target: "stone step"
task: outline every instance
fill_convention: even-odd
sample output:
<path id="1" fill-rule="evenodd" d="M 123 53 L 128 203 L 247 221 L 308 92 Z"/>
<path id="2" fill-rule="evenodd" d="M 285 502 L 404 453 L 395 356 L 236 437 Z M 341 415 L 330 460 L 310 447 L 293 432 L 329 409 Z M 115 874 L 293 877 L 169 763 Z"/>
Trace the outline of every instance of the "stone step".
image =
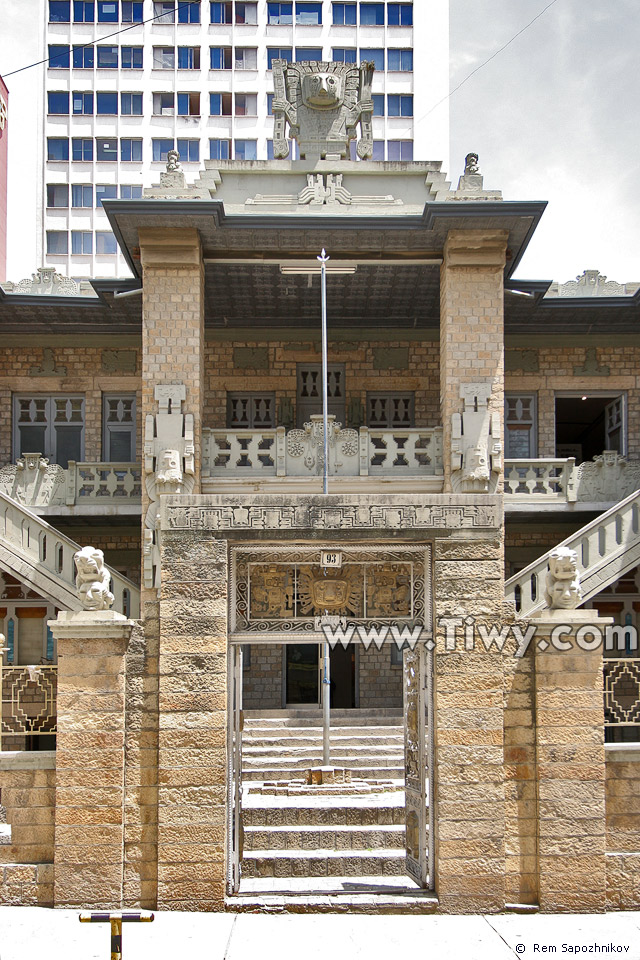
<path id="1" fill-rule="evenodd" d="M 244 725 L 244 735 L 253 737 L 270 736 L 286 737 L 295 736 L 322 736 L 322 723 L 302 723 L 297 720 L 288 723 L 274 722 L 269 725 L 256 726 L 245 720 Z M 403 736 L 403 724 L 382 724 L 377 722 L 370 724 L 345 725 L 331 724 L 330 729 L 331 735 L 352 736 Z"/>
<path id="2" fill-rule="evenodd" d="M 402 784 L 400 780 L 378 780 L 370 779 L 366 781 L 354 779 L 348 782 L 340 782 L 328 784 L 309 784 L 304 780 L 289 779 L 284 781 L 250 781 L 245 784 L 247 795 L 302 797 L 314 800 L 368 795 L 374 797 L 382 793 L 395 793 Z"/>
<path id="3" fill-rule="evenodd" d="M 354 723 L 366 723 L 370 721 L 402 723 L 403 711 L 401 707 L 396 708 L 387 708 L 363 709 L 359 708 L 345 709 L 331 709 L 331 720 L 347 724 Z M 275 720 L 286 721 L 300 719 L 322 724 L 323 714 L 320 708 L 296 707 L 278 710 L 265 710 L 249 709 L 244 711 L 245 719 L 256 724 Z"/>
<path id="4" fill-rule="evenodd" d="M 397 876 L 405 873 L 405 851 L 394 848 L 381 848 L 374 851 L 364 850 L 337 850 L 329 849 L 276 851 L 272 850 L 253 850 L 245 853 L 241 866 L 241 876 L 246 878 L 265 877 L 286 878 L 284 877 L 367 876 L 372 875 L 381 876 L 390 875 Z"/>
<path id="5" fill-rule="evenodd" d="M 322 731 L 309 730 L 299 735 L 267 735 L 245 730 L 243 734 L 243 746 L 250 747 L 254 746 L 286 748 L 294 749 L 301 745 L 322 745 L 323 740 Z M 332 732 L 330 736 L 330 743 L 335 746 L 346 747 L 382 747 L 391 746 L 403 748 L 404 740 L 402 733 L 378 735 L 337 735 Z"/>
<path id="6" fill-rule="evenodd" d="M 243 744 L 243 759 L 267 759 L 275 761 L 288 758 L 294 760 L 307 757 L 318 758 L 323 756 L 322 744 L 313 745 L 301 744 L 291 748 L 285 747 L 267 747 L 256 744 Z M 331 744 L 331 755 L 349 758 L 352 763 L 357 760 L 365 758 L 370 761 L 383 758 L 388 759 L 401 760 L 405 752 L 398 747 L 388 746 L 383 748 L 378 746 L 347 747 Z"/>
<path id="7" fill-rule="evenodd" d="M 243 771 L 271 765 L 287 770 L 304 770 L 311 766 L 317 766 L 322 757 L 322 752 L 300 750 L 293 753 L 285 750 L 281 753 L 267 752 L 245 752 L 243 749 L 242 760 Z M 349 755 L 342 752 L 331 751 L 331 765 L 339 768 L 354 769 L 365 766 L 378 766 L 401 765 L 404 755 L 398 751 L 387 754 L 374 753 Z"/>
<path id="8" fill-rule="evenodd" d="M 244 827 L 244 851 L 265 850 L 277 851 L 290 850 L 366 850 L 370 851 L 381 848 L 389 849 L 394 848 L 405 850 L 405 828 L 400 825 L 373 826 L 327 825 L 315 826 L 280 826 Z"/>
<path id="9" fill-rule="evenodd" d="M 407 876 L 390 876 L 303 877 L 289 878 L 283 883 L 277 878 L 243 878 L 239 893 L 226 900 L 227 909 L 235 912 L 284 913 L 301 913 L 314 912 L 378 914 L 421 914 L 433 912 L 438 908 L 438 900 L 432 892 L 421 889 Z"/>
<path id="10" fill-rule="evenodd" d="M 281 763 L 276 767 L 268 767 L 248 765 L 243 764 L 242 780 L 253 781 L 278 781 L 289 780 L 298 771 L 305 769 L 305 763 L 289 764 L 285 765 Z M 373 779 L 398 780 L 403 776 L 404 770 L 402 766 L 361 766 L 356 767 L 358 779 L 363 780 Z M 337 766 L 353 767 L 353 763 L 332 758 L 332 762 Z M 308 759 L 307 763 L 308 767 L 317 765 L 317 761 Z"/>
<path id="11" fill-rule="evenodd" d="M 321 804 L 304 798 L 294 798 L 251 796 L 244 800 L 242 814 L 244 827 L 287 827 L 338 826 L 342 825 L 359 826 L 378 826 L 397 825 L 404 826 L 405 818 L 405 808 L 401 799 L 393 800 L 393 795 L 384 794 L 382 802 L 375 803 L 373 798 L 325 798 Z"/>

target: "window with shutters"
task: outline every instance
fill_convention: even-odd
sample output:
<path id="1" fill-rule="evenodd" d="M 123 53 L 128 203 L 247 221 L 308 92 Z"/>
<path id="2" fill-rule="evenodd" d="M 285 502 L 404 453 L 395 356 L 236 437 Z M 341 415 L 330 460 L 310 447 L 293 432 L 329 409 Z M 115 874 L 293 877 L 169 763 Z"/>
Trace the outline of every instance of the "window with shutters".
<path id="1" fill-rule="evenodd" d="M 414 392 L 399 393 L 391 392 L 369 392 L 366 399 L 367 411 L 367 425 L 371 428 L 409 428 L 414 426 Z"/>
<path id="2" fill-rule="evenodd" d="M 250 429 L 271 428 L 275 426 L 275 395 L 271 393 L 228 393 L 227 398 L 227 426 L 236 429 Z"/>

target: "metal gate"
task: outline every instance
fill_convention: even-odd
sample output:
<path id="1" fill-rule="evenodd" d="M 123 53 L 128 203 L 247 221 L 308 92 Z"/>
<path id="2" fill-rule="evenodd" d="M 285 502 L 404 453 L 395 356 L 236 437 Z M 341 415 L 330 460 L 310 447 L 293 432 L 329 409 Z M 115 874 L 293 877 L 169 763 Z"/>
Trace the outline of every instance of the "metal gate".
<path id="1" fill-rule="evenodd" d="M 432 653 L 426 649 L 424 644 L 418 644 L 414 650 L 405 650 L 403 658 L 405 774 L 406 871 L 423 888 L 433 888 L 434 872 L 434 810 L 430 787 L 432 783 L 433 753 L 432 664 Z"/>
<path id="2" fill-rule="evenodd" d="M 227 893 L 231 895 L 238 892 L 240 884 L 240 866 L 243 854 L 242 799 L 242 739 L 243 719 L 242 700 L 243 654 L 242 645 L 230 644 L 228 651 L 228 707 L 227 730 L 227 760 L 228 764 L 227 787 Z"/>

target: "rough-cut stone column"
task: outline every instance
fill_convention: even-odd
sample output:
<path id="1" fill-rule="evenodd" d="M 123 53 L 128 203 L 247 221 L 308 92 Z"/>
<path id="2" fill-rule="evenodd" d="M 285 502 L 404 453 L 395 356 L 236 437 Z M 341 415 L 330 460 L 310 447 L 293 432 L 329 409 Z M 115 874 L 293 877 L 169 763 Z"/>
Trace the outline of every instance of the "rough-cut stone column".
<path id="1" fill-rule="evenodd" d="M 54 859 L 54 903 L 55 907 L 122 908 L 124 862 L 124 822 L 125 676 L 125 655 L 133 623 L 112 610 L 80 613 L 61 612 L 50 625 L 57 642 L 58 668 L 55 836 Z"/>
<path id="2" fill-rule="evenodd" d="M 507 232 L 503 230 L 472 230 L 454 229 L 449 232 L 444 249 L 444 259 L 441 271 L 440 306 L 440 367 L 441 411 L 444 445 L 445 492 L 451 492 L 451 454 L 452 416 L 462 412 L 463 406 L 460 394 L 461 384 L 484 382 L 491 386 L 489 411 L 497 415 L 503 425 L 504 361 L 503 310 L 503 278 L 506 252 Z"/>
<path id="3" fill-rule="evenodd" d="M 211 911 L 224 909 L 224 841 L 226 768 L 225 764 L 227 609 L 227 542 L 163 530 L 162 547 L 162 578 L 160 607 L 158 813 L 158 909 Z"/>
<path id="4" fill-rule="evenodd" d="M 546 611 L 535 622 L 538 626 L 535 642 L 536 726 L 538 815 L 539 904 L 542 911 L 599 912 L 606 909 L 606 834 L 604 716 L 602 666 L 602 646 L 592 652 L 581 648 L 579 642 L 582 632 L 588 642 L 592 637 L 587 625 L 602 629 L 613 621 L 609 618 L 598 618 L 593 611 Z M 556 643 L 548 643 L 548 639 L 560 623 L 570 625 Z"/>

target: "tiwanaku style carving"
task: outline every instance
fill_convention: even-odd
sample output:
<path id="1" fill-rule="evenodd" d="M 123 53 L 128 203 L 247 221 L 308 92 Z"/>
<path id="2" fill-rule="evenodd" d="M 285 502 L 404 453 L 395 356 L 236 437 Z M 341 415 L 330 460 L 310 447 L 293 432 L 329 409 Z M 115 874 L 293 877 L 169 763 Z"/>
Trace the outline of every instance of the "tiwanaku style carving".
<path id="1" fill-rule="evenodd" d="M 463 401 L 463 412 L 452 416 L 451 466 L 453 491 L 471 493 L 494 492 L 502 466 L 502 448 L 499 415 L 488 410 L 492 387 L 488 384 L 468 383 L 460 386 L 460 396 Z"/>
<path id="2" fill-rule="evenodd" d="M 357 139 L 357 125 L 360 124 L 361 136 L 356 148 L 360 159 L 371 158 L 373 149 L 372 115 L 373 105 L 371 90 L 374 65 L 365 61 L 359 68 L 352 64 L 329 62 L 311 62 L 289 63 L 283 60 L 273 60 L 273 74 L 275 95 L 272 108 L 274 116 L 274 158 L 279 159 L 286 158 L 290 152 L 286 136 L 287 122 L 290 136 L 298 142 L 301 159 L 345 159 L 349 157 L 349 145 L 351 140 Z"/>
<path id="3" fill-rule="evenodd" d="M 58 465 L 50 465 L 49 460 L 43 457 L 38 453 L 26 453 L 13 464 L 0 468 L 0 491 L 8 495 L 21 504 L 33 506 L 46 506 L 54 499 L 54 495 L 65 478 L 64 470 Z"/>
<path id="4" fill-rule="evenodd" d="M 80 288 L 77 282 L 56 272 L 55 268 L 49 267 L 40 267 L 30 278 L 21 280 L 15 287 L 13 292 L 17 294 L 34 295 L 65 296 L 79 296 Z"/>
<path id="5" fill-rule="evenodd" d="M 322 415 L 311 415 L 311 421 L 305 423 L 303 429 L 295 429 L 288 432 L 287 437 L 287 452 L 290 458 L 301 458 L 305 468 L 310 471 L 315 469 L 318 474 L 322 471 L 324 463 L 324 428 Z M 336 472 L 342 465 L 340 457 L 357 457 L 359 449 L 358 440 L 358 431 L 351 429 L 343 429 L 341 424 L 335 421 L 333 414 L 328 416 L 328 425 L 330 457 L 330 464 Z"/>
<path id="6" fill-rule="evenodd" d="M 91 546 L 87 546 L 75 553 L 74 558 L 76 569 L 76 588 L 78 597 L 82 603 L 83 609 L 93 611 L 108 610 L 114 602 L 114 595 L 109 591 L 110 581 L 110 575 L 104 564 L 104 556 L 102 551 Z"/>
<path id="7" fill-rule="evenodd" d="M 554 609 L 576 609 L 582 598 L 582 593 L 577 562 L 577 555 L 575 551 L 567 547 L 558 547 L 549 554 L 549 570 L 546 580 L 545 599 L 549 608 Z"/>

